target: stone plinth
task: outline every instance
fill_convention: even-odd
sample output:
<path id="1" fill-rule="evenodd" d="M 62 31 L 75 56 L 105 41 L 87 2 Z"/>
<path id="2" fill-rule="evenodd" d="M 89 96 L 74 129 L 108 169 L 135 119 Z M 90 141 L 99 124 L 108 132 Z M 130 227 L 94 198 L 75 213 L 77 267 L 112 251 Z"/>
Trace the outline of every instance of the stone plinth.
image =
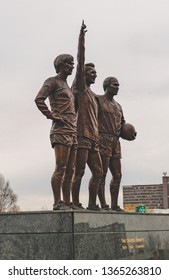
<path id="1" fill-rule="evenodd" d="M 128 213 L 96 212 L 88 211 L 43 211 L 39 212 L 31 212 L 9 213 L 0 214 L 0 259 L 20 260 L 24 259 L 33 260 L 40 259 L 53 260 L 82 260 L 86 259 L 91 260 L 136 259 L 169 259 L 169 214 L 150 214 Z"/>

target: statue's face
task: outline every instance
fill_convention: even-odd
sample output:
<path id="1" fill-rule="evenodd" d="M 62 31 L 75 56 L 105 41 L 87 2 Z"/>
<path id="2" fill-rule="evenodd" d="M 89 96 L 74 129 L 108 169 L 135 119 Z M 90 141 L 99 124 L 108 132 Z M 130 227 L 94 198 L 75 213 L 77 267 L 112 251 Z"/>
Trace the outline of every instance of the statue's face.
<path id="1" fill-rule="evenodd" d="M 71 75 L 74 68 L 74 63 L 73 59 L 65 62 L 64 63 L 62 67 L 62 71 L 64 71 L 67 75 Z"/>
<path id="2" fill-rule="evenodd" d="M 117 79 L 114 79 L 110 80 L 107 90 L 107 92 L 111 93 L 113 95 L 117 95 L 119 88 L 119 83 Z"/>
<path id="3" fill-rule="evenodd" d="M 86 79 L 86 83 L 88 84 L 92 84 L 95 83 L 95 80 L 97 76 L 95 68 L 91 67 L 88 67 L 86 70 L 85 75 Z"/>

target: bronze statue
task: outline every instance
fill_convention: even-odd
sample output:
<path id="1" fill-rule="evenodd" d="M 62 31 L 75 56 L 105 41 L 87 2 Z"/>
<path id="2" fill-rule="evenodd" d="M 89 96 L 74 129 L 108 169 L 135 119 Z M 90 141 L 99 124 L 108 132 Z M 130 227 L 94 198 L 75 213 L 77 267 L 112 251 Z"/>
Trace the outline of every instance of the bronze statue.
<path id="1" fill-rule="evenodd" d="M 77 63 L 77 67 L 75 79 L 72 86 L 72 89 L 76 97 L 77 104 L 78 108 L 77 131 L 78 139 L 78 147 L 75 174 L 73 181 L 72 188 L 72 196 L 73 204 L 80 208 L 84 208 L 83 207 L 79 200 L 79 196 L 81 181 L 85 171 L 86 163 L 87 163 L 92 174 L 89 184 L 89 200 L 87 209 L 96 211 L 101 209 L 96 204 L 96 199 L 98 192 L 99 185 L 101 181 L 102 175 L 102 165 L 99 150 L 98 142 L 99 138 L 98 127 L 98 106 L 96 96 L 92 91 L 90 87 L 94 83 L 97 76 L 96 73 L 95 67 L 93 63 L 84 64 L 85 60 L 85 41 L 86 25 L 82 22 L 79 38 L 78 46 Z"/>
<path id="2" fill-rule="evenodd" d="M 47 118 L 53 120 L 52 125 L 50 133 L 50 138 L 51 144 L 54 149 L 55 154 L 56 164 L 55 170 L 51 179 L 51 183 L 54 197 L 54 201 L 53 210 L 66 210 L 74 207 L 70 201 L 70 191 L 72 180 L 74 174 L 75 164 L 77 149 L 77 138 L 76 117 L 74 100 L 74 96 L 72 92 L 67 83 L 67 77 L 72 74 L 72 71 L 74 67 L 74 60 L 72 56 L 67 54 L 63 54 L 56 57 L 54 61 L 54 65 L 57 75 L 53 77 L 48 78 L 44 83 L 42 87 L 37 95 L 35 100 L 36 104 L 39 109 Z M 45 102 L 48 97 L 49 99 L 51 110 L 50 111 Z M 61 199 L 61 189 L 63 194 L 63 202 Z"/>
<path id="3" fill-rule="evenodd" d="M 112 175 L 112 179 L 110 183 L 111 206 L 111 210 L 118 211 L 123 211 L 118 205 L 118 197 L 120 184 L 122 175 L 121 172 L 121 148 L 119 139 L 123 125 L 125 124 L 125 121 L 122 108 L 120 104 L 114 100 L 114 96 L 116 96 L 118 92 L 119 88 L 119 83 L 117 79 L 113 77 L 109 77 L 104 80 L 103 85 L 104 91 L 104 95 L 97 95 L 99 106 L 99 135 L 100 133 L 99 147 L 103 168 L 103 174 L 101 182 L 99 189 L 99 199 L 102 206 L 106 205 L 105 196 L 105 183 L 106 175 L 109 169 Z M 134 140 L 136 135 L 134 133 L 132 137 L 130 134 L 130 140 Z"/>

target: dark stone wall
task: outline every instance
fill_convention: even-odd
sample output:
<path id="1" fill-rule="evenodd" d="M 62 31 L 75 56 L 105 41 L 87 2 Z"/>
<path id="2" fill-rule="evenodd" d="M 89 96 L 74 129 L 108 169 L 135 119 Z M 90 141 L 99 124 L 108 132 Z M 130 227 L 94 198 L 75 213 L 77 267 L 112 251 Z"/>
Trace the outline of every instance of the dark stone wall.
<path id="1" fill-rule="evenodd" d="M 91 260 L 121 260 L 125 259 L 128 260 L 132 259 L 136 260 L 143 259 L 169 259 L 169 214 L 150 214 L 128 213 L 97 212 L 87 211 L 44 211 L 42 212 L 32 212 L 8 213 L 0 214 L 0 260 L 22 260 L 26 259 L 31 260 L 51 260 L 74 260 L 72 259 L 82 260 L 86 259 Z"/>

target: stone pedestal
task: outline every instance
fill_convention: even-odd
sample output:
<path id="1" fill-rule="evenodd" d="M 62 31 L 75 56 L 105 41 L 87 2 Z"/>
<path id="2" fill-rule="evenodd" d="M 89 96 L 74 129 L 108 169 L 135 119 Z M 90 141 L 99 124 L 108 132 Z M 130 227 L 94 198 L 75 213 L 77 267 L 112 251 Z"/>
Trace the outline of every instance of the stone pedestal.
<path id="1" fill-rule="evenodd" d="M 147 214 L 125 213 L 100 212 L 84 211 L 43 211 L 39 212 L 31 212 L 9 213 L 0 214 L 0 259 L 21 260 L 46 260 L 75 260 L 112 260 L 114 259 L 119 260 L 124 259 L 128 260 L 132 259 L 136 260 L 141 259 L 169 259 L 169 214 Z"/>

